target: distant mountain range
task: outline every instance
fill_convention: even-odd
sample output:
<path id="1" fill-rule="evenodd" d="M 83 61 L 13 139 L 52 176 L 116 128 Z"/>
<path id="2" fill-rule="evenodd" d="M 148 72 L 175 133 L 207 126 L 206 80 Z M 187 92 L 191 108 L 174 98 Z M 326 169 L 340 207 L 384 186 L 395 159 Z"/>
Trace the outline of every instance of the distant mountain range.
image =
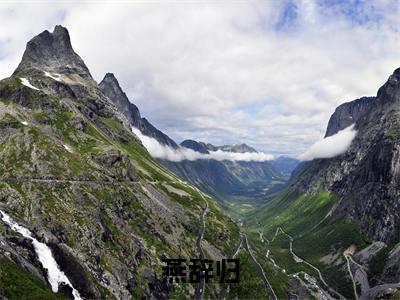
<path id="1" fill-rule="evenodd" d="M 191 161 L 185 160 L 177 162 L 161 159 L 161 163 L 181 178 L 213 196 L 226 208 L 230 204 L 226 202 L 243 201 L 265 202 L 278 191 L 282 189 L 293 170 L 298 164 L 298 160 L 287 157 L 279 157 L 275 160 L 258 162 L 259 161 L 236 161 L 226 160 L 220 161 L 213 159 L 204 159 Z M 211 144 L 192 140 L 185 140 L 179 146 L 165 134 L 156 128 L 144 118 L 142 118 L 138 107 L 129 100 L 113 74 L 108 73 L 98 86 L 103 92 L 118 108 L 130 122 L 131 126 L 138 128 L 145 135 L 153 138 L 163 145 L 176 149 L 183 147 L 204 154 L 208 154 L 212 151 L 222 151 L 234 153 L 258 153 L 255 149 L 245 144 L 215 146 Z"/>
<path id="2" fill-rule="evenodd" d="M 190 161 L 188 160 L 177 162 L 161 160 L 164 165 L 182 178 L 218 199 L 226 209 L 235 201 L 254 202 L 265 202 L 275 193 L 283 187 L 291 172 L 298 164 L 297 160 L 285 157 L 281 157 L 274 161 L 237 161 L 227 160 L 219 161 L 214 159 Z M 258 153 L 255 149 L 245 144 L 217 146 L 207 143 L 190 140 L 185 140 L 179 145 L 207 155 L 211 151 L 215 151 L 219 150 L 236 153 Z"/>

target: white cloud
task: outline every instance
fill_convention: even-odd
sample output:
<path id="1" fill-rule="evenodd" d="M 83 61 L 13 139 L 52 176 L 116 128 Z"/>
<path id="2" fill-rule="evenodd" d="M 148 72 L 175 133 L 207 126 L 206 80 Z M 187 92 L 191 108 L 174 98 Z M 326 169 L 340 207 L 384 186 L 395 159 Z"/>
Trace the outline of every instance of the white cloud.
<path id="1" fill-rule="evenodd" d="M 334 135 L 330 136 L 318 141 L 311 146 L 307 151 L 299 156 L 299 160 L 311 160 L 319 158 L 331 158 L 341 154 L 345 153 L 350 146 L 357 133 L 354 129 L 354 123 L 352 125 L 340 131 Z"/>
<path id="2" fill-rule="evenodd" d="M 0 18 L 7 27 L 0 30 L 0 77 L 11 74 L 21 57 L 26 41 L 44 29 L 52 30 L 55 24 L 61 23 L 68 27 L 74 48 L 85 61 L 96 79 L 100 81 L 106 72 L 114 72 L 130 98 L 154 125 L 176 140 L 191 139 L 208 141 L 215 144 L 249 143 L 266 152 L 297 155 L 303 152 L 322 135 L 330 115 L 338 104 L 367 95 L 374 95 L 379 87 L 399 64 L 400 26 L 399 6 L 397 1 L 341 1 L 332 3 L 328 1 L 221 1 L 213 3 L 198 1 L 181 2 L 101 1 L 94 2 L 60 1 L 50 3 L 45 1 L 0 4 Z M 290 5 L 294 7 L 294 16 L 285 13 Z M 245 107 L 258 108 L 249 113 Z M 281 140 L 275 140 L 279 132 Z"/>
<path id="3" fill-rule="evenodd" d="M 203 159 L 212 159 L 220 161 L 226 160 L 237 161 L 263 161 L 272 160 L 274 156 L 260 152 L 256 153 L 237 153 L 222 151 L 220 150 L 216 151 L 212 151 L 208 154 L 200 153 L 188 148 L 182 147 L 176 149 L 160 144 L 158 141 L 151 137 L 143 135 L 138 128 L 132 128 L 132 130 L 153 157 L 167 160 L 177 162 L 185 160 L 193 161 Z"/>

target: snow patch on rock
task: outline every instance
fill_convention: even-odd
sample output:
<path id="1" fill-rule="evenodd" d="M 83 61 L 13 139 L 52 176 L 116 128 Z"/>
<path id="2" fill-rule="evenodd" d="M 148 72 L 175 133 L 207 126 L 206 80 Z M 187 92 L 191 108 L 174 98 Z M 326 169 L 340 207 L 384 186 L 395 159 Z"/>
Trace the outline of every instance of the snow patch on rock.
<path id="1" fill-rule="evenodd" d="M 66 150 L 71 153 L 73 153 L 73 151 L 70 146 L 69 146 L 65 144 L 63 144 L 63 146 L 65 149 Z"/>
<path id="2" fill-rule="evenodd" d="M 61 80 L 61 75 L 56 73 L 54 74 L 49 73 L 49 72 L 46 71 L 44 72 L 45 76 L 46 76 L 60 82 Z"/>
<path id="3" fill-rule="evenodd" d="M 25 78 L 21 77 L 20 79 L 22 84 L 32 89 L 36 90 L 40 90 L 41 89 L 37 88 L 30 84 L 29 80 Z"/>

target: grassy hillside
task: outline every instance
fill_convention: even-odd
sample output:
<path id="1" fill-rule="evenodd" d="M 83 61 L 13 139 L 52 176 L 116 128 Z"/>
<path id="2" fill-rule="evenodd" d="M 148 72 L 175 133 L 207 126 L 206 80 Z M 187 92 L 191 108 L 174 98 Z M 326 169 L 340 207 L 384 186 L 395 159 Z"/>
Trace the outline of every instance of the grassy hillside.
<path id="1" fill-rule="evenodd" d="M 323 277 L 329 285 L 345 296 L 352 297 L 352 287 L 345 268 L 343 255 L 344 251 L 352 245 L 361 250 L 368 242 L 353 222 L 335 218 L 330 215 L 330 211 L 337 201 L 335 195 L 322 191 L 314 195 L 307 195 L 286 190 L 263 208 L 250 216 L 244 224 L 252 241 L 260 251 L 262 248 L 265 254 L 269 250 L 269 258 L 273 259 L 277 265 L 285 270 L 286 274 L 294 274 L 303 271 L 317 278 L 318 274 L 315 269 L 303 262 L 296 262 L 290 251 L 290 239 L 293 238 L 293 250 L 296 255 L 321 270 Z M 259 237 L 262 232 L 263 238 Z"/>

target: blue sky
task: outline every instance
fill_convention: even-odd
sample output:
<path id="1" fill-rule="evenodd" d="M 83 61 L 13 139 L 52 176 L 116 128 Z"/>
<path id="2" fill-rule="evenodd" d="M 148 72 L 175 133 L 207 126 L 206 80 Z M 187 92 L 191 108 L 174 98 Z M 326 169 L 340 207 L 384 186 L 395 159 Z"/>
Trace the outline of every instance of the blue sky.
<path id="1" fill-rule="evenodd" d="M 365 95 L 374 95 L 379 87 L 400 64 L 399 39 L 400 14 L 398 1 L 305 1 L 223 1 L 219 2 L 183 1 L 178 2 L 138 1 L 90 1 L 86 2 L 64 1 L 57 3 L 46 1 L 0 2 L 0 19 L 9 26 L 0 28 L 0 76 L 5 77 L 11 74 L 20 60 L 27 41 L 33 36 L 60 23 L 69 29 L 74 49 L 84 59 L 96 80 L 100 81 L 106 72 L 113 72 L 133 102 L 138 105 L 142 113 L 159 128 L 178 141 L 189 138 L 220 144 L 245 142 L 266 153 L 298 155 L 323 136 L 329 117 L 337 105 Z"/>

